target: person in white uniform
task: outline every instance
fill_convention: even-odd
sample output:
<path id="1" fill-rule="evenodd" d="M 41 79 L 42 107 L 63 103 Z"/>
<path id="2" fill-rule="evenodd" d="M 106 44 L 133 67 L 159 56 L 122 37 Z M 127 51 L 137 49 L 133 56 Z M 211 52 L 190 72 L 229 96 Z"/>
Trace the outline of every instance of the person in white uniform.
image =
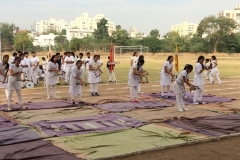
<path id="1" fill-rule="evenodd" d="M 20 65 L 22 66 L 24 74 L 22 74 L 22 79 L 32 80 L 31 79 L 31 61 L 29 57 L 28 59 L 28 54 L 29 56 L 28 52 L 24 52 L 24 56 L 23 60 L 22 60 Z M 38 69 L 37 67 L 36 71 Z"/>
<path id="2" fill-rule="evenodd" d="M 205 59 L 205 66 L 206 70 L 203 75 L 204 75 L 204 76 L 208 81 L 210 79 L 209 76 L 211 72 L 211 65 L 212 67 L 210 59 Z"/>
<path id="3" fill-rule="evenodd" d="M 83 62 L 80 60 L 79 59 L 76 63 L 76 66 L 72 67 L 71 75 L 70 80 L 70 85 L 69 92 L 71 96 L 72 102 L 74 105 L 75 103 L 74 98 L 76 94 L 78 97 L 78 104 L 82 104 L 83 102 L 81 101 L 81 97 L 82 91 L 81 86 L 83 82 L 84 74 L 82 67 Z"/>
<path id="4" fill-rule="evenodd" d="M 216 76 L 217 79 L 219 83 L 218 85 L 220 86 L 222 83 L 219 77 L 219 72 L 217 67 L 218 65 L 217 61 L 216 56 L 212 56 L 212 69 L 209 75 L 210 79 L 210 83 L 211 85 L 214 81 L 212 76 Z"/>
<path id="5" fill-rule="evenodd" d="M 21 85 L 20 81 L 24 81 L 24 79 L 21 79 L 22 70 L 23 72 L 21 65 L 20 67 L 21 58 L 16 56 L 14 64 L 11 64 L 9 68 L 9 73 L 8 86 L 7 84 L 8 90 L 8 111 L 11 111 L 12 109 L 11 104 L 12 98 L 12 94 L 14 90 L 16 91 L 18 98 L 20 106 L 20 109 L 24 109 L 26 108 L 23 104 L 21 92 Z"/>
<path id="6" fill-rule="evenodd" d="M 10 62 L 12 64 L 14 64 L 15 58 L 17 57 L 17 53 L 15 52 L 14 51 L 13 56 Z"/>
<path id="7" fill-rule="evenodd" d="M 8 64 L 9 58 L 9 56 L 8 55 L 4 55 L 3 58 L 3 60 L 4 61 L 0 62 L 0 88 L 4 88 L 6 96 L 7 99 L 8 97 L 7 82 L 7 76 L 9 68 L 9 62 Z"/>
<path id="8" fill-rule="evenodd" d="M 100 64 L 98 60 L 98 55 L 94 55 L 93 60 L 92 59 L 89 63 L 89 79 L 88 77 L 90 85 L 91 93 L 92 96 L 99 96 L 98 89 L 99 78 L 102 72 L 100 68 Z"/>
<path id="9" fill-rule="evenodd" d="M 200 56 L 199 55 L 198 60 L 195 66 L 194 77 L 193 84 L 198 87 L 198 89 L 194 91 L 193 105 L 194 104 L 202 104 L 202 98 L 204 87 L 204 78 L 202 72 L 206 70 L 206 69 L 203 63 L 205 59 L 205 57 L 204 56 Z"/>
<path id="10" fill-rule="evenodd" d="M 59 70 L 59 68 L 57 62 L 57 56 L 55 55 L 53 55 L 48 63 L 47 69 L 46 72 L 45 80 L 47 91 L 47 98 L 49 101 L 50 97 L 50 87 L 52 87 L 53 95 L 54 100 L 56 97 L 56 83 L 57 85 L 56 77 L 55 77 L 57 74 Z"/>
<path id="11" fill-rule="evenodd" d="M 45 58 L 46 57 L 42 57 L 42 61 L 41 64 L 43 68 L 44 73 L 45 72 L 47 67 L 47 62 Z"/>
<path id="12" fill-rule="evenodd" d="M 184 83 L 186 83 L 189 87 L 193 86 L 189 81 L 190 73 L 192 72 L 193 68 L 193 66 L 189 64 L 187 64 L 186 66 L 185 64 L 184 70 L 180 73 L 178 77 L 175 81 L 174 83 L 174 87 L 173 88 L 176 95 L 176 100 L 178 108 L 178 109 L 180 112 L 185 111 L 189 110 L 184 106 L 184 102 L 183 101 L 185 93 L 186 93 Z"/>
<path id="13" fill-rule="evenodd" d="M 38 71 L 37 72 L 39 65 L 39 61 L 40 63 L 39 58 L 40 57 L 36 56 L 36 54 L 33 50 L 32 54 L 31 63 L 31 78 L 35 86 L 37 83 L 37 73 Z"/>
<path id="14" fill-rule="evenodd" d="M 130 94 L 131 102 L 138 102 L 137 96 L 139 83 L 142 81 L 142 76 L 144 75 L 143 70 L 144 60 L 142 59 L 140 59 L 137 63 L 133 64 L 132 68 L 130 72 L 129 79 L 130 90 Z"/>
<path id="15" fill-rule="evenodd" d="M 130 70 L 128 76 L 128 85 L 130 85 L 130 80 L 131 72 L 133 64 L 137 63 L 138 59 L 138 53 L 136 52 L 134 52 L 132 57 L 130 59 Z M 140 90 L 139 88 L 138 90 Z M 139 86 L 140 88 L 140 85 Z M 130 87 L 130 89 L 131 89 L 131 88 Z"/>
<path id="16" fill-rule="evenodd" d="M 81 69 L 82 67 L 84 73 L 85 68 L 85 58 L 83 58 L 83 53 L 79 53 L 79 58 L 76 60 L 81 60 L 82 64 Z"/>
<path id="17" fill-rule="evenodd" d="M 87 53 L 87 58 L 85 60 L 85 69 L 87 74 L 86 78 L 87 76 L 87 80 L 90 84 L 89 79 L 89 65 L 90 61 L 94 60 L 90 57 L 90 52 Z"/>
<path id="18" fill-rule="evenodd" d="M 161 97 L 164 98 L 165 98 L 164 96 L 164 92 L 165 86 L 167 87 L 168 97 L 169 99 L 173 97 L 170 96 L 170 90 L 171 80 L 174 76 L 174 74 L 172 72 L 173 67 L 173 63 L 174 59 L 173 56 L 169 56 L 167 59 L 167 61 L 165 61 L 163 66 L 160 72 L 160 77 L 161 93 Z"/>
<path id="19" fill-rule="evenodd" d="M 71 69 L 74 63 L 74 57 L 70 55 L 72 54 L 69 52 L 68 51 L 67 55 L 64 60 L 65 64 L 65 73 L 66 71 L 65 80 L 65 86 L 67 84 L 70 79 L 71 71 Z"/>
<path id="20" fill-rule="evenodd" d="M 116 77 L 114 71 L 113 73 L 115 65 L 116 64 L 112 64 L 112 62 L 110 60 L 110 56 L 108 56 L 108 61 L 106 66 L 108 71 L 108 75 L 109 79 L 108 77 L 108 82 L 113 82 L 111 81 L 116 82 Z"/>
<path id="21" fill-rule="evenodd" d="M 98 55 L 99 59 L 100 60 L 98 60 L 100 64 L 100 68 L 102 71 L 103 62 L 100 57 L 100 55 Z M 99 82 L 102 82 L 102 79 L 100 75 L 99 80 Z"/>

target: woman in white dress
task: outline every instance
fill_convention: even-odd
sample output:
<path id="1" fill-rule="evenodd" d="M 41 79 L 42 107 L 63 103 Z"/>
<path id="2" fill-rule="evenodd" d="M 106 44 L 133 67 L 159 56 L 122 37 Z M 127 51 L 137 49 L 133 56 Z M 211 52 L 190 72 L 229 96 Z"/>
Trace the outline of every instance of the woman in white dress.
<path id="1" fill-rule="evenodd" d="M 92 59 L 89 63 L 89 76 L 88 74 L 89 78 L 88 79 L 90 84 L 91 94 L 93 96 L 99 96 L 98 89 L 99 78 L 102 72 L 100 68 L 100 64 L 101 65 L 99 61 L 98 60 L 98 55 L 94 55 L 93 60 Z"/>
<path id="2" fill-rule="evenodd" d="M 72 102 L 74 104 L 75 104 L 74 97 L 76 94 L 78 97 L 78 104 L 82 104 L 83 102 L 81 101 L 81 97 L 82 91 L 81 86 L 83 82 L 84 74 L 84 70 L 83 72 L 82 66 L 83 62 L 80 60 L 79 59 L 76 63 L 76 66 L 72 67 L 71 75 L 70 80 L 70 85 L 69 92 L 71 96 Z"/>
<path id="3" fill-rule="evenodd" d="M 57 74 L 59 70 L 59 68 L 57 62 L 57 56 L 55 55 L 53 55 L 48 63 L 47 69 L 46 72 L 45 80 L 47 91 L 47 98 L 49 101 L 50 97 L 50 88 L 52 85 L 53 97 L 54 98 L 56 98 L 56 92 L 55 88 L 56 88 L 57 81 L 55 77 Z"/>
<path id="4" fill-rule="evenodd" d="M 210 84 L 214 83 L 213 82 L 213 77 L 211 76 L 216 76 L 217 79 L 219 83 L 218 85 L 220 86 L 222 83 L 219 77 L 219 72 L 217 67 L 218 65 L 217 61 L 216 56 L 212 56 L 212 69 L 209 75 L 210 79 Z"/>
<path id="5" fill-rule="evenodd" d="M 45 58 L 43 56 L 42 58 L 42 64 L 41 62 L 43 69 L 43 71 L 46 72 L 47 64 L 47 62 Z"/>
<path id="6" fill-rule="evenodd" d="M 35 86 L 37 83 L 37 74 L 39 66 L 39 57 L 35 55 L 37 54 L 34 52 L 32 52 L 32 57 L 30 61 L 31 61 L 31 68 L 32 66 L 31 70 L 31 74 L 32 80 Z"/>
<path id="7" fill-rule="evenodd" d="M 130 85 L 130 80 L 131 72 L 133 64 L 137 63 L 138 59 L 138 53 L 136 52 L 134 52 L 132 57 L 130 59 L 130 70 L 128 76 L 128 85 Z M 131 88 L 130 87 L 130 89 L 131 89 Z"/>
<path id="8" fill-rule="evenodd" d="M 130 72 L 129 78 L 130 92 L 131 102 L 138 102 L 137 95 L 138 87 L 142 80 L 142 76 L 144 76 L 143 70 L 144 60 L 142 59 L 140 59 L 137 63 L 133 64 L 132 68 Z"/>
<path id="9" fill-rule="evenodd" d="M 165 86 L 167 87 L 168 97 L 169 98 L 173 98 L 170 96 L 170 92 L 171 78 L 174 76 L 172 72 L 173 67 L 173 63 L 174 59 L 173 56 L 170 56 L 168 57 L 166 62 L 164 62 L 164 64 L 161 70 L 160 74 L 160 78 L 161 92 L 161 98 L 165 98 L 164 95 L 164 90 Z"/>
<path id="10" fill-rule="evenodd" d="M 23 105 L 21 93 L 21 83 L 20 81 L 24 81 L 24 78 L 23 80 L 21 79 L 21 75 L 23 72 L 21 65 L 20 67 L 21 58 L 16 56 L 14 64 L 11 64 L 9 68 L 9 73 L 8 86 L 7 84 L 8 90 L 8 111 L 11 111 L 12 109 L 11 104 L 12 98 L 12 94 L 14 90 L 16 91 L 18 98 L 20 106 L 20 109 L 24 109 L 27 108 Z"/>
<path id="11" fill-rule="evenodd" d="M 186 66 L 185 64 L 184 70 L 180 73 L 178 77 L 175 81 L 174 84 L 174 91 L 176 95 L 176 100 L 178 108 L 179 112 L 186 111 L 189 109 L 185 108 L 183 100 L 184 98 L 185 92 L 186 94 L 184 83 L 186 83 L 189 87 L 193 86 L 189 81 L 190 73 L 192 72 L 193 68 L 193 66 L 189 64 L 187 64 Z"/>
<path id="12" fill-rule="evenodd" d="M 205 65 L 206 71 L 204 72 L 204 76 L 208 81 L 210 79 L 209 76 L 211 72 L 211 63 L 210 59 L 205 59 Z"/>
<path id="13" fill-rule="evenodd" d="M 200 56 L 199 55 L 198 60 L 195 66 L 194 76 L 194 80 L 193 84 L 199 88 L 196 91 L 195 89 L 193 103 L 196 104 L 202 104 L 202 98 L 204 87 L 204 78 L 202 72 L 206 69 L 204 65 L 203 64 L 203 63 L 205 59 L 205 57 L 204 56 Z"/>
<path id="14" fill-rule="evenodd" d="M 9 65 L 8 60 L 9 62 L 9 57 L 8 55 L 4 55 L 3 57 L 3 61 L 1 62 L 0 63 L 0 88 L 4 88 L 5 90 L 6 98 L 8 98 L 7 82 L 7 74 L 9 69 Z"/>

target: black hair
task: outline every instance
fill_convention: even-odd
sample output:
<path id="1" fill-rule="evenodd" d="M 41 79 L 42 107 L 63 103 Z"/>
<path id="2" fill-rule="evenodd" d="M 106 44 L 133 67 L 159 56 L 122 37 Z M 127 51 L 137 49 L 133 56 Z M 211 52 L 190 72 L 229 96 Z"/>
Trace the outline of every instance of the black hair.
<path id="1" fill-rule="evenodd" d="M 97 56 L 100 58 L 100 55 Z"/>
<path id="2" fill-rule="evenodd" d="M 213 60 L 217 61 L 217 59 L 215 55 L 213 55 L 212 58 Z"/>
<path id="3" fill-rule="evenodd" d="M 205 59 L 205 57 L 203 56 L 199 56 L 197 62 L 198 63 L 200 63 L 202 65 L 202 69 L 206 67 L 203 65 L 204 64 L 199 62 L 201 59 Z"/>
<path id="4" fill-rule="evenodd" d="M 54 57 L 55 59 L 56 55 L 53 55 L 50 60 L 52 62 L 54 62 Z"/>
<path id="5" fill-rule="evenodd" d="M 94 55 L 93 59 L 94 58 L 99 56 L 98 55 Z"/>
<path id="6" fill-rule="evenodd" d="M 29 54 L 28 52 L 24 52 L 24 55 Z"/>
<path id="7" fill-rule="evenodd" d="M 22 53 L 20 53 L 19 56 L 20 57 L 24 56 L 24 54 Z"/>
<path id="8" fill-rule="evenodd" d="M 79 53 L 79 57 L 80 55 L 83 56 L 83 53 Z"/>
<path id="9" fill-rule="evenodd" d="M 14 57 L 18 55 L 17 54 L 15 51 L 13 54 Z"/>
<path id="10" fill-rule="evenodd" d="M 67 52 L 64 52 L 64 55 L 67 55 Z"/>
<path id="11" fill-rule="evenodd" d="M 139 70 L 140 64 L 141 63 L 143 65 L 145 61 L 143 60 L 145 59 L 140 59 L 137 63 L 137 70 Z"/>
<path id="12" fill-rule="evenodd" d="M 80 61 L 79 59 L 76 63 L 77 66 L 78 63 L 82 63 L 81 59 Z"/>
<path id="13" fill-rule="evenodd" d="M 14 61 L 14 63 L 18 60 L 22 61 L 21 60 L 21 58 L 20 57 L 16 57 Z"/>
<path id="14" fill-rule="evenodd" d="M 171 55 L 169 57 L 168 55 L 167 61 L 168 61 L 172 58 L 174 57 Z"/>
<path id="15" fill-rule="evenodd" d="M 138 60 L 143 59 L 144 61 L 144 56 L 142 55 L 140 55 L 138 59 Z"/>
<path id="16" fill-rule="evenodd" d="M 108 56 L 108 59 L 110 59 L 110 56 Z"/>
<path id="17" fill-rule="evenodd" d="M 134 52 L 133 55 L 134 56 L 138 53 L 136 52 Z"/>
<path id="18" fill-rule="evenodd" d="M 39 69 L 42 70 L 43 70 L 43 66 L 41 65 L 39 65 Z"/>
<path id="19" fill-rule="evenodd" d="M 204 60 L 207 62 L 209 62 L 211 60 L 207 58 L 207 59 Z"/>
<path id="20" fill-rule="evenodd" d="M 35 54 L 37 52 L 33 51 L 32 50 L 31 54 Z"/>
<path id="21" fill-rule="evenodd" d="M 90 56 L 90 52 L 87 52 L 87 56 L 89 54 Z"/>
<path id="22" fill-rule="evenodd" d="M 5 70 L 9 69 L 9 63 L 6 63 L 6 65 Z M 9 58 L 9 55 L 5 55 L 4 54 L 3 59 L 5 58 Z"/>
<path id="23" fill-rule="evenodd" d="M 60 55 L 59 51 L 57 54 L 56 52 L 56 55 Z"/>
<path id="24" fill-rule="evenodd" d="M 17 51 L 18 54 L 19 52 L 19 54 L 23 52 L 21 51 Z"/>
<path id="25" fill-rule="evenodd" d="M 45 60 L 45 57 L 42 57 L 42 60 Z"/>
<path id="26" fill-rule="evenodd" d="M 193 69 L 193 66 L 190 64 L 186 64 L 183 70 L 189 69 Z"/>
<path id="27" fill-rule="evenodd" d="M 73 57 L 75 57 L 75 53 L 74 52 L 70 52 Z"/>

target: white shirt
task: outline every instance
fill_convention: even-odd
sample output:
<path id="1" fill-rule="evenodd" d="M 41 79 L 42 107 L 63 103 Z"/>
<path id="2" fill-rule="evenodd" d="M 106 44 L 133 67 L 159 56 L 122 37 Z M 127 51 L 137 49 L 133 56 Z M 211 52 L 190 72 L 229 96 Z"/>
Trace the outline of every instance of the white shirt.
<path id="1" fill-rule="evenodd" d="M 15 60 L 15 56 L 14 58 L 13 56 L 10 62 L 12 64 L 13 64 Z"/>
<path id="2" fill-rule="evenodd" d="M 80 81 L 74 77 L 77 77 L 83 79 L 84 77 L 83 70 L 81 67 L 79 70 L 77 66 L 73 66 L 75 67 L 72 67 L 71 72 L 70 85 L 75 85 L 76 83 L 80 83 Z"/>
<path id="3" fill-rule="evenodd" d="M 199 72 L 203 69 L 201 64 L 200 63 L 196 63 L 195 68 L 194 74 L 200 75 L 201 73 Z"/>
<path id="4" fill-rule="evenodd" d="M 92 58 L 87 58 L 85 59 L 85 62 L 87 62 L 86 64 L 86 69 L 89 70 L 89 63 L 90 63 L 90 61 L 92 61 Z M 87 61 L 88 61 L 88 62 Z"/>
<path id="5" fill-rule="evenodd" d="M 39 59 L 36 55 L 36 57 L 32 57 L 30 61 L 31 61 L 31 66 L 32 64 L 34 68 L 37 64 L 38 62 L 39 64 Z"/>
<path id="6" fill-rule="evenodd" d="M 65 64 L 65 67 L 71 67 L 75 64 L 71 63 L 73 64 L 66 63 L 67 61 L 70 62 L 70 61 L 73 62 L 74 62 L 74 57 L 72 56 L 68 57 L 67 55 L 64 60 Z"/>
<path id="7" fill-rule="evenodd" d="M 168 62 L 170 61 L 165 61 L 161 71 L 162 72 L 168 75 L 169 75 L 169 74 L 165 72 L 165 65 L 167 67 L 167 71 L 170 71 L 173 67 L 173 63 Z"/>
<path id="8" fill-rule="evenodd" d="M 81 68 L 84 69 L 85 65 L 84 66 L 85 60 L 82 56 L 81 60 L 79 57 L 77 60 L 77 61 L 80 60 L 82 61 L 82 65 Z"/>
<path id="9" fill-rule="evenodd" d="M 22 72 L 22 66 L 21 68 L 20 64 L 18 68 L 15 64 L 11 64 L 9 68 L 10 69 L 12 69 L 13 73 L 20 72 Z M 16 77 L 17 79 L 18 75 L 19 74 L 14 74 L 16 75 L 12 75 L 12 77 Z"/>
<path id="10" fill-rule="evenodd" d="M 133 56 L 133 58 L 132 56 L 130 60 L 133 61 L 133 65 L 135 63 L 137 63 L 138 59 L 138 57 L 137 56 Z"/>
<path id="11" fill-rule="evenodd" d="M 186 77 L 184 78 L 188 80 L 190 78 L 190 74 L 188 74 L 186 70 L 183 70 L 179 75 L 176 81 L 177 81 L 179 84 L 184 85 L 184 82 L 183 77 Z"/>
<path id="12" fill-rule="evenodd" d="M 103 62 L 102 60 L 98 60 L 102 68 Z"/>
<path id="13" fill-rule="evenodd" d="M 216 65 L 216 60 L 213 60 L 212 63 L 212 68 L 217 68 Z"/>
<path id="14" fill-rule="evenodd" d="M 49 72 L 50 69 L 58 69 L 58 65 L 56 62 L 56 64 L 50 61 L 49 62 L 47 66 L 47 71 L 46 72 L 48 77 L 55 77 L 56 73 L 57 72 Z"/>
<path id="15" fill-rule="evenodd" d="M 43 70 L 46 70 L 47 66 L 47 61 L 42 61 L 42 64 Z"/>
<path id="16" fill-rule="evenodd" d="M 137 63 L 134 63 L 130 71 L 130 74 L 133 76 L 140 77 L 138 75 L 134 75 L 133 72 L 133 68 L 136 68 L 137 72 L 139 72 L 143 70 L 143 66 L 139 66 L 139 70 L 138 67 Z M 137 69 L 138 69 L 138 70 L 137 71 Z"/>
<path id="17" fill-rule="evenodd" d="M 89 62 L 89 67 L 91 64 L 92 68 L 93 68 L 97 69 L 100 65 L 100 62 L 98 61 L 94 62 L 96 61 L 92 60 Z"/>

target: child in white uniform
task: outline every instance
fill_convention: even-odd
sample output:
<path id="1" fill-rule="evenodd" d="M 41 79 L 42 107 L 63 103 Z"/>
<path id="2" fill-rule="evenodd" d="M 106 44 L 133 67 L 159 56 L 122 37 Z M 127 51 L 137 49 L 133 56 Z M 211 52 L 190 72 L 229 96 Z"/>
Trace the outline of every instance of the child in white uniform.
<path id="1" fill-rule="evenodd" d="M 130 85 L 130 80 L 131 72 L 133 64 L 137 63 L 138 59 L 138 53 L 136 52 L 134 52 L 132 57 L 130 59 L 130 70 L 128 76 L 128 85 Z M 139 84 L 139 86 L 140 86 L 140 85 Z M 131 89 L 131 88 L 130 87 L 130 89 Z M 131 91 L 130 90 L 130 92 L 131 92 Z"/>
<path id="2" fill-rule="evenodd" d="M 100 64 L 100 68 L 102 71 L 103 62 L 100 58 L 100 54 L 99 56 L 98 54 L 99 60 L 98 60 Z M 102 82 L 102 79 L 100 75 L 99 80 L 99 82 Z"/>
<path id="3" fill-rule="evenodd" d="M 65 85 L 66 85 L 70 78 L 71 73 L 71 69 L 74 63 L 74 57 L 70 55 L 72 54 L 69 52 L 68 51 L 67 55 L 64 60 L 65 64 L 65 73 L 66 71 L 65 80 Z"/>
<path id="4" fill-rule="evenodd" d="M 8 65 L 9 57 L 8 55 L 4 55 L 3 57 L 3 61 L 1 62 L 0 63 L 0 88 L 4 88 L 5 90 L 6 98 L 8 98 L 7 82 L 7 75 L 9 68 L 9 63 Z"/>
<path id="5" fill-rule="evenodd" d="M 181 113 L 182 111 L 186 111 L 189 109 L 185 108 L 183 100 L 185 93 L 186 93 L 184 83 L 185 83 L 189 86 L 191 87 L 193 85 L 189 83 L 190 72 L 191 73 L 193 69 L 193 66 L 189 64 L 187 64 L 184 69 L 179 75 L 177 79 L 175 80 L 174 85 L 174 91 L 176 95 L 176 100 L 178 107 L 178 109 Z"/>
<path id="6" fill-rule="evenodd" d="M 14 64 L 11 64 L 9 68 L 9 72 L 8 87 L 8 111 L 11 111 L 12 109 L 11 105 L 12 95 L 13 91 L 15 90 L 17 94 L 20 106 L 21 109 L 25 109 L 25 106 L 23 105 L 21 93 L 21 85 L 20 81 L 22 80 L 21 77 L 22 71 L 22 67 L 19 65 L 21 61 L 21 58 L 16 56 Z"/>
<path id="7" fill-rule="evenodd" d="M 205 66 L 206 70 L 204 74 L 204 76 L 207 80 L 211 79 L 209 77 L 211 70 L 211 63 L 209 59 L 206 59 L 205 62 Z"/>
<path id="8" fill-rule="evenodd" d="M 45 58 L 43 56 L 42 58 L 42 64 L 41 62 L 43 69 L 44 73 L 45 72 L 47 67 L 47 62 Z"/>
<path id="9" fill-rule="evenodd" d="M 144 64 L 144 60 L 142 59 L 140 59 L 137 63 L 133 64 L 132 68 L 130 72 L 129 78 L 130 92 L 131 102 L 138 102 L 137 96 L 138 86 L 139 84 L 142 80 L 142 76 L 144 75 L 143 72 L 143 68 L 142 68 Z"/>
<path id="10" fill-rule="evenodd" d="M 108 74 L 108 78 L 109 76 L 108 81 L 109 82 L 113 82 L 111 81 L 116 82 L 116 77 L 114 72 L 113 72 L 115 65 L 116 64 L 112 64 L 112 62 L 110 60 L 110 56 L 108 56 L 108 61 L 106 67 L 107 65 Z"/>
<path id="11" fill-rule="evenodd" d="M 14 64 L 15 58 L 17 57 L 17 53 L 15 52 L 14 51 L 13 56 L 10 62 L 12 62 L 9 64 Z"/>
<path id="12" fill-rule="evenodd" d="M 94 56 L 93 60 L 89 62 L 89 79 L 88 77 L 90 85 L 91 93 L 92 96 L 99 96 L 98 89 L 99 78 L 101 73 L 102 72 L 100 68 L 100 64 L 98 60 L 98 55 L 94 55 Z"/>
<path id="13" fill-rule="evenodd" d="M 32 69 L 31 67 L 31 77 L 34 84 L 35 86 L 37 83 L 37 75 L 39 64 L 39 58 L 37 57 L 35 52 L 32 52 L 31 65 Z"/>
<path id="14" fill-rule="evenodd" d="M 202 72 L 206 69 L 204 65 L 203 64 L 203 63 L 205 59 L 205 57 L 204 56 L 200 56 L 199 55 L 198 60 L 195 66 L 194 76 L 194 80 L 193 84 L 198 87 L 198 89 L 194 91 L 194 95 L 193 104 L 202 104 L 202 98 L 204 87 L 204 78 Z"/>
<path id="15" fill-rule="evenodd" d="M 82 92 L 81 85 L 83 83 L 84 73 L 82 67 L 81 67 L 83 62 L 80 60 L 79 59 L 76 63 L 76 66 L 72 67 L 71 75 L 70 80 L 70 84 L 69 93 L 70 93 L 73 104 L 75 104 L 74 97 L 76 95 L 78 96 L 78 100 L 79 102 L 77 103 L 82 104 L 81 97 Z"/>
<path id="16" fill-rule="evenodd" d="M 90 54 L 88 51 L 87 56 L 87 58 L 85 60 L 85 69 L 87 74 L 86 78 L 87 76 L 87 80 L 90 84 L 89 79 L 89 64 L 91 60 L 92 62 L 92 57 L 91 59 Z"/>
<path id="17" fill-rule="evenodd" d="M 164 98 L 164 89 L 166 85 L 168 93 L 168 98 L 171 98 L 170 93 L 171 78 L 174 76 L 172 72 L 173 65 L 172 61 L 173 63 L 174 59 L 173 56 L 169 56 L 163 66 L 160 73 L 160 77 L 161 93 L 161 97 Z"/>
<path id="18" fill-rule="evenodd" d="M 55 55 L 53 55 L 48 63 L 48 66 L 47 67 L 45 80 L 47 91 L 47 98 L 49 101 L 50 97 L 50 86 L 52 86 L 53 96 L 53 98 L 56 98 L 56 93 L 55 88 L 57 83 L 56 79 L 56 75 L 59 70 L 59 68 L 57 62 L 57 56 Z"/>
<path id="19" fill-rule="evenodd" d="M 213 77 L 211 76 L 215 75 L 219 83 L 218 85 L 220 86 L 222 83 L 219 77 L 219 72 L 217 67 L 218 65 L 217 61 L 216 56 L 212 56 L 212 70 L 209 76 L 210 78 L 210 84 L 214 83 L 213 82 Z"/>

